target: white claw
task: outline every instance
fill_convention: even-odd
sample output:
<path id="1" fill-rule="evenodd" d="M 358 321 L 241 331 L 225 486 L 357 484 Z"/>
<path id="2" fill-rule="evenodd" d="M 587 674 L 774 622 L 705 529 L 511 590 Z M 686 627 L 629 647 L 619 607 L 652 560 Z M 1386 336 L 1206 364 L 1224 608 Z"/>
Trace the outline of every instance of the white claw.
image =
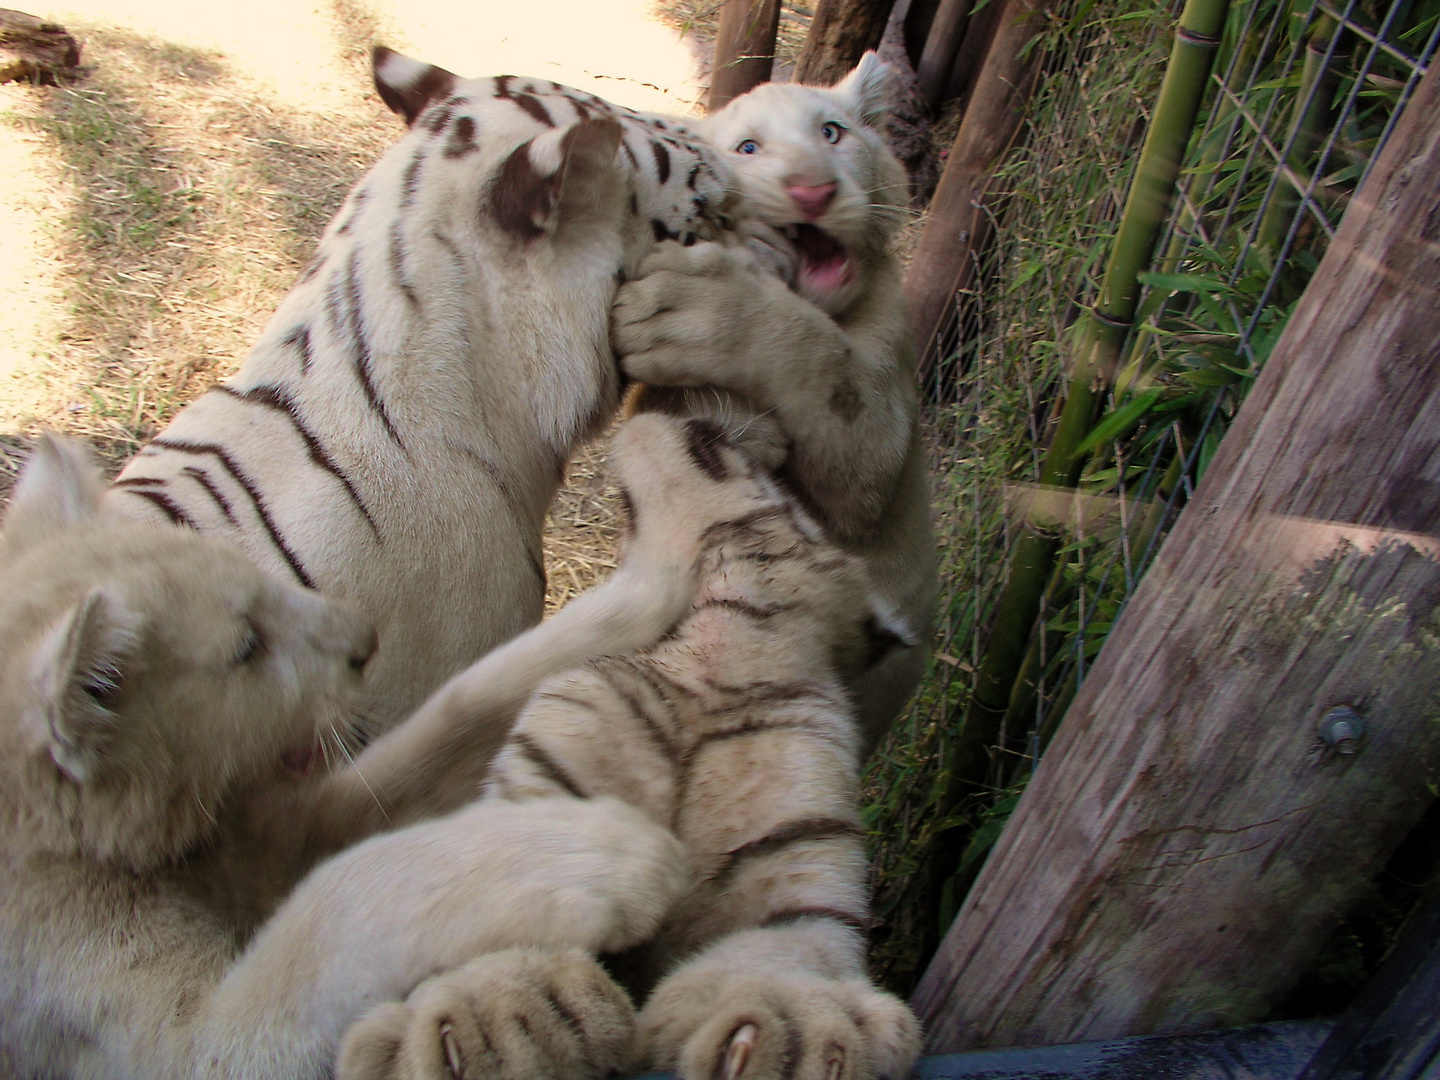
<path id="1" fill-rule="evenodd" d="M 732 1035 L 726 1053 L 721 1074 L 722 1080 L 733 1080 L 741 1074 L 753 1051 L 758 1037 L 758 1028 L 753 1024 L 747 1023 L 738 1028 Z"/>
<path id="2" fill-rule="evenodd" d="M 441 1041 L 448 1069 L 455 1080 L 464 1080 L 463 1064 L 457 1043 L 453 1033 L 453 1027 L 449 1024 L 443 1024 L 440 1030 Z"/>

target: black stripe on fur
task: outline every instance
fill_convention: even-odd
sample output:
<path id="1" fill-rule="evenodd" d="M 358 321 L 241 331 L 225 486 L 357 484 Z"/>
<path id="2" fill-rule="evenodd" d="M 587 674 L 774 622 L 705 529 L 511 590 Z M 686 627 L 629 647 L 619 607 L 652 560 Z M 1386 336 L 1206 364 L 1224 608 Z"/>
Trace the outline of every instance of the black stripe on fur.
<path id="1" fill-rule="evenodd" d="M 321 443 L 318 437 L 302 420 L 298 403 L 280 388 L 261 384 L 241 392 L 225 383 L 213 387 L 216 391 L 246 403 L 258 405 L 279 413 L 288 419 L 306 446 L 312 462 L 335 477 L 342 485 L 374 534 L 379 537 L 378 525 L 349 477 L 330 456 Z"/>
<path id="2" fill-rule="evenodd" d="M 519 754 L 536 768 L 548 781 L 561 788 L 572 797 L 583 799 L 590 797 L 569 774 L 558 761 L 525 732 L 513 734 L 513 742 Z"/>
<path id="3" fill-rule="evenodd" d="M 184 526 L 199 532 L 198 526 L 183 510 L 175 501 L 161 491 L 146 488 L 126 487 L 128 493 L 141 497 L 151 502 L 159 508 L 173 524 Z"/>
<path id="4" fill-rule="evenodd" d="M 862 836 L 862 829 L 853 822 L 838 818 L 812 818 L 787 823 L 726 853 L 721 864 L 708 878 L 711 883 L 722 885 L 730 879 L 745 862 L 775 853 L 795 844 L 801 843 Z"/>
<path id="5" fill-rule="evenodd" d="M 306 571 L 299 557 L 287 544 L 270 515 L 269 511 L 256 486 L 224 448 L 212 443 L 194 443 L 163 436 L 153 439 L 151 445 L 181 453 L 215 457 L 250 499 L 257 515 L 275 547 L 296 577 L 305 587 L 315 589 L 316 585 Z"/>
<path id="6" fill-rule="evenodd" d="M 186 466 L 180 471 L 185 475 L 195 480 L 210 496 L 231 526 L 238 528 L 239 524 L 228 501 L 209 476 L 203 469 L 193 466 Z"/>

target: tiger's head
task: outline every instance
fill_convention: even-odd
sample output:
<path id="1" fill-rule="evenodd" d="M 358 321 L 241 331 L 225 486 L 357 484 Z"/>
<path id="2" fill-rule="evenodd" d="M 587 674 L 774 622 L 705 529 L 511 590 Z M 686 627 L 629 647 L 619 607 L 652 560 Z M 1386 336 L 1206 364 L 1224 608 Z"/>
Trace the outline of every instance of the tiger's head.
<path id="1" fill-rule="evenodd" d="M 483 185 L 471 204 L 504 232 L 521 242 L 552 234 L 589 214 L 619 212 L 626 225 L 625 264 L 631 270 L 652 244 L 665 239 L 714 239 L 730 224 L 736 201 L 733 176 L 721 156 L 680 120 L 643 114 L 551 81 L 510 76 L 464 79 L 437 67 L 377 46 L 373 51 L 373 78 L 382 100 L 408 123 L 413 152 L 404 163 L 402 180 L 412 190 L 422 169 L 441 169 L 477 154 L 483 167 L 463 170 Z"/>
<path id="2" fill-rule="evenodd" d="M 834 88 L 766 83 L 740 96 L 703 122 L 703 131 L 737 175 L 748 212 L 769 228 L 769 244 L 788 244 L 797 267 L 795 287 L 803 295 L 834 316 L 843 313 L 864 293 L 868 270 L 886 254 L 891 239 L 903 221 L 908 188 L 904 169 L 889 149 L 876 124 L 885 112 L 890 71 L 872 51 Z"/>
<path id="3" fill-rule="evenodd" d="M 537 422 L 540 434 L 564 461 L 578 439 L 601 428 L 617 405 L 621 379 L 609 341 L 607 316 L 616 291 L 659 241 L 716 239 L 728 228 L 739 198 L 723 158 L 681 122 L 644 115 L 549 81 L 506 76 L 468 79 L 379 46 L 373 52 L 373 78 L 381 99 L 406 122 L 407 132 L 357 184 L 319 242 L 318 251 L 256 349 L 283 357 L 297 325 L 311 326 L 318 308 L 330 338 L 350 348 L 366 375 L 400 357 L 407 373 L 429 366 L 478 371 L 487 396 L 504 396 Z M 407 376 L 385 392 L 386 418 L 424 428 L 445 422 L 424 392 L 426 379 Z M 491 406 L 497 416 L 511 406 Z"/>
<path id="4" fill-rule="evenodd" d="M 321 741 L 344 736 L 362 669 L 376 645 L 370 622 L 312 592 L 272 581 L 232 547 L 177 526 L 128 523 L 102 515 L 100 476 L 78 445 L 44 438 L 22 476 L 0 533 L 0 803 L 8 832 L 0 840 L 6 847 L 93 859 L 142 873 L 193 850 L 216 832 L 218 816 L 242 794 L 293 784 L 316 765 Z"/>

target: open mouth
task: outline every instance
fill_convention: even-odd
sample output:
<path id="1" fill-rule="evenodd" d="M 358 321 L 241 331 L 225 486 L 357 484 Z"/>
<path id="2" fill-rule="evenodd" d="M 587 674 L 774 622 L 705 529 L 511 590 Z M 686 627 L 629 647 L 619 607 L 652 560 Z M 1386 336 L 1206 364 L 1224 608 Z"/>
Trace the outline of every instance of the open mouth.
<path id="1" fill-rule="evenodd" d="M 849 283 L 853 275 L 852 261 L 847 249 L 831 236 L 814 225 L 804 223 L 788 225 L 785 233 L 795 245 L 800 263 L 798 283 L 802 289 L 821 294 L 835 291 Z"/>
<path id="2" fill-rule="evenodd" d="M 323 751 L 320 739 L 316 737 L 306 744 L 290 748 L 282 756 L 282 766 L 287 774 L 296 779 L 301 779 L 311 774 L 323 758 Z"/>

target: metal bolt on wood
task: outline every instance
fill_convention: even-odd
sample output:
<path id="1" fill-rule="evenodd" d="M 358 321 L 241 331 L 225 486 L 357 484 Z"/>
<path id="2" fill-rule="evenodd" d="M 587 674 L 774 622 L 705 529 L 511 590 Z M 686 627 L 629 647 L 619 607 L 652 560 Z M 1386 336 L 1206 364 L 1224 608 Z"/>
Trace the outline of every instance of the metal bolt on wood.
<path id="1" fill-rule="evenodd" d="M 1318 729 L 1321 739 L 1338 753 L 1344 755 L 1353 755 L 1357 750 L 1366 730 L 1366 723 L 1363 717 L 1350 706 L 1338 706 L 1327 711 L 1318 723 Z"/>

